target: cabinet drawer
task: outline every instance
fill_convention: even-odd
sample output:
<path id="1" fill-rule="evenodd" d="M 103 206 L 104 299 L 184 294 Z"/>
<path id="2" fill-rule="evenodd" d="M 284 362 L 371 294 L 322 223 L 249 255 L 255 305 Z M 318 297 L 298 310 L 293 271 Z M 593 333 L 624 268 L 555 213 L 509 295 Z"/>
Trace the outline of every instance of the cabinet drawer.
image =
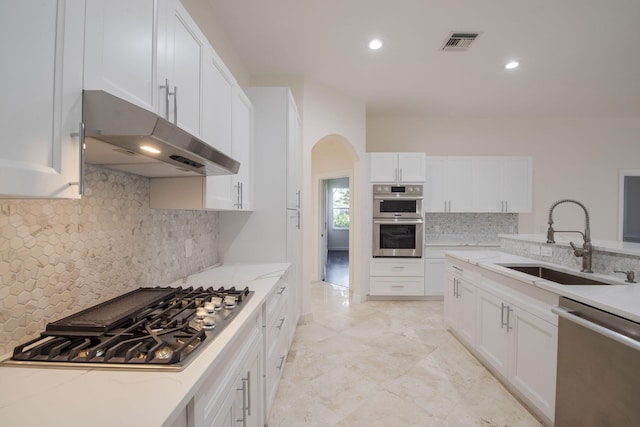
<path id="1" fill-rule="evenodd" d="M 399 296 L 424 296 L 424 277 L 371 277 L 370 282 L 370 295 L 376 295 Z"/>
<path id="2" fill-rule="evenodd" d="M 279 305 L 279 309 L 275 311 L 272 317 L 266 324 L 266 335 L 265 339 L 267 354 L 270 355 L 277 343 L 283 337 L 283 339 L 288 340 L 288 336 L 289 320 L 287 314 L 288 305 L 286 299 Z"/>
<path id="3" fill-rule="evenodd" d="M 265 387 L 267 399 L 266 398 L 267 409 L 266 413 L 269 414 L 285 364 L 288 352 L 288 341 L 284 339 L 280 339 L 272 354 L 269 355 L 266 360 L 266 370 L 265 374 L 266 378 L 266 387 Z"/>
<path id="4" fill-rule="evenodd" d="M 286 300 L 289 292 L 288 283 L 285 276 L 280 280 L 275 289 L 267 299 L 265 306 L 265 311 L 266 317 L 265 319 L 267 326 L 271 320 L 272 320 L 283 301 Z"/>
<path id="5" fill-rule="evenodd" d="M 370 275 L 373 276 L 390 276 L 394 277 L 401 276 L 423 276 L 424 272 L 424 259 L 413 259 L 409 258 L 399 259 L 377 259 L 375 258 L 371 260 Z"/>

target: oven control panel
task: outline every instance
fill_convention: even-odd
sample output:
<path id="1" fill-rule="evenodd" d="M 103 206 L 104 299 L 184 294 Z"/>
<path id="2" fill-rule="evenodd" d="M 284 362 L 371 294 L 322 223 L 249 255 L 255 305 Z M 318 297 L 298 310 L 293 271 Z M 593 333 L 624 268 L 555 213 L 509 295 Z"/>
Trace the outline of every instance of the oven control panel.
<path id="1" fill-rule="evenodd" d="M 423 185 L 416 184 L 412 185 L 403 185 L 401 186 L 389 184 L 377 184 L 373 186 L 373 191 L 374 195 L 379 196 L 407 195 L 420 197 L 423 193 Z"/>

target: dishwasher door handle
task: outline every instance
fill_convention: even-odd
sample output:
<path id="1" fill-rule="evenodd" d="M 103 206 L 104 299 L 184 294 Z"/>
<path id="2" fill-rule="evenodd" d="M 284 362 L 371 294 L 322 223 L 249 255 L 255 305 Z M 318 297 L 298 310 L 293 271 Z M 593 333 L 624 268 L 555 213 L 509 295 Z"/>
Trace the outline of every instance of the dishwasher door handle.
<path id="1" fill-rule="evenodd" d="M 637 351 L 640 351 L 640 342 L 637 341 L 631 338 L 583 318 L 575 315 L 572 311 L 562 307 L 553 306 L 551 311 L 563 318 L 586 328 L 600 334 L 617 342 L 625 345 Z"/>

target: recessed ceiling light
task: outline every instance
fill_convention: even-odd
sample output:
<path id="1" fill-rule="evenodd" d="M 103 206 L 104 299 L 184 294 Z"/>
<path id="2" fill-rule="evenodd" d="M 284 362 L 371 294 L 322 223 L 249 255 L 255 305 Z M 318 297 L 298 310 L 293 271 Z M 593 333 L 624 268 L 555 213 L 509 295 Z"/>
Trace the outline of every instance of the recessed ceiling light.
<path id="1" fill-rule="evenodd" d="M 157 154 L 159 154 L 161 151 L 155 148 L 148 146 L 140 146 L 140 149 L 146 151 L 150 153 Z"/>
<path id="2" fill-rule="evenodd" d="M 518 67 L 519 66 L 519 62 L 517 61 L 509 61 L 505 66 L 506 69 L 514 69 Z"/>
<path id="3" fill-rule="evenodd" d="M 382 41 L 378 39 L 374 39 L 370 41 L 368 45 L 371 50 L 377 50 L 381 48 L 382 46 Z"/>

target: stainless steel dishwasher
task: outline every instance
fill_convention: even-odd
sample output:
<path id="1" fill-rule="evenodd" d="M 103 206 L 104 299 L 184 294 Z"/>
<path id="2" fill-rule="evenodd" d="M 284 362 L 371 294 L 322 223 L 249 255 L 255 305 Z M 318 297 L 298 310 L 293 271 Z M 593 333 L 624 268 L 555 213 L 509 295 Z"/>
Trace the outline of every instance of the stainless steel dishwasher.
<path id="1" fill-rule="evenodd" d="M 561 296 L 559 307 L 552 309 L 559 317 L 555 427 L 591 426 L 608 427 L 640 426 L 640 324 Z"/>

